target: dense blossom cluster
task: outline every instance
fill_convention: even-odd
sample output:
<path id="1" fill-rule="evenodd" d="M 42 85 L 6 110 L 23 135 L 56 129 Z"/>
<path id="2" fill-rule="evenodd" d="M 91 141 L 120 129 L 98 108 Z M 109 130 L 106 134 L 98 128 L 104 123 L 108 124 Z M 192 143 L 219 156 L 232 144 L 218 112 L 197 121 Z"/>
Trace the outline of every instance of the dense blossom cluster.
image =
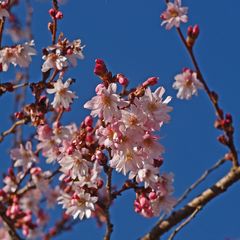
<path id="1" fill-rule="evenodd" d="M 57 227 L 53 227 L 47 235 L 43 233 L 50 216 L 44 209 L 53 208 L 57 203 L 61 205 L 65 212 L 62 218 L 56 225 L 62 227 L 71 217 L 82 220 L 86 218 L 95 217 L 100 224 L 107 221 L 106 209 L 121 192 L 117 187 L 107 187 L 110 171 L 116 171 L 124 175 L 124 181 L 122 189 L 132 188 L 136 194 L 136 198 L 133 204 L 135 211 L 145 217 L 153 217 L 171 211 L 176 202 L 173 196 L 173 174 L 162 173 L 164 147 L 159 143 L 160 139 L 159 132 L 163 125 L 169 122 L 172 108 L 169 104 L 171 100 L 170 96 L 164 97 L 165 91 L 164 87 L 155 87 L 159 78 L 151 77 L 135 88 L 128 89 L 129 79 L 121 73 L 114 75 L 109 71 L 103 60 L 97 58 L 94 72 L 101 80 L 95 91 L 96 95 L 84 104 L 84 108 L 89 109 L 90 113 L 80 125 L 74 123 L 67 125 L 60 124 L 63 113 L 71 110 L 71 105 L 78 96 L 69 89 L 74 80 L 65 76 L 70 66 L 77 67 L 77 59 L 84 59 L 82 43 L 80 39 L 70 41 L 61 34 L 56 42 L 56 22 L 64 17 L 57 7 L 49 9 L 49 13 L 52 21 L 48 26 L 52 36 L 52 45 L 43 49 L 42 81 L 30 85 L 35 101 L 24 106 L 15 116 L 18 120 L 30 123 L 36 128 L 36 133 L 27 141 L 21 143 L 10 151 L 10 156 L 13 162 L 12 166 L 4 176 L 4 185 L 0 191 L 1 204 L 6 210 L 6 217 L 13 221 L 16 228 L 21 230 L 26 239 L 50 239 L 57 231 Z M 30 41 L 24 44 L 1 48 L 0 53 L 1 70 L 6 72 L 9 68 L 10 64 L 21 67 L 28 67 L 36 51 L 34 47 L 34 40 Z M 176 75 L 173 87 L 178 90 L 177 97 L 183 99 L 188 99 L 204 86 L 198 79 L 196 73 L 187 68 L 180 74 Z M 187 15 L 188 9 L 181 6 L 181 0 L 167 3 L 167 10 L 160 16 L 163 20 L 162 25 L 166 24 L 166 29 L 179 28 L 181 22 L 187 23 L 188 19 Z M 12 28 L 9 32 L 15 42 L 26 37 L 16 19 L 12 17 Z M 0 1 L 0 21 L 10 16 L 9 6 Z M 199 33 L 198 25 L 189 29 L 188 33 L 192 46 Z M 12 239 L 5 228 L 0 227 L 0 239 Z M 44 171 L 45 166 L 56 171 Z M 53 181 L 54 176 L 58 177 L 59 182 Z M 55 95 L 50 105 L 51 95 Z M 52 118 L 48 117 L 52 112 Z"/>

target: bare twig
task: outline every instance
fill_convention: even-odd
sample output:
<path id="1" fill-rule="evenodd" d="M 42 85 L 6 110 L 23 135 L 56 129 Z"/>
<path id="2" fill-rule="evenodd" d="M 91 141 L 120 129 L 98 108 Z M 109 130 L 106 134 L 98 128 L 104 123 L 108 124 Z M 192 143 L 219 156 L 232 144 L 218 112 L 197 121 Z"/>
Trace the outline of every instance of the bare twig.
<path id="1" fill-rule="evenodd" d="M 54 16 L 53 20 L 53 24 L 52 37 L 52 44 L 55 44 L 56 42 L 57 25 L 57 20 Z M 58 4 L 57 0 L 54 0 L 52 1 L 53 7 L 57 12 L 59 8 L 58 9 Z"/>
<path id="2" fill-rule="evenodd" d="M 210 169 L 206 170 L 200 178 L 196 181 L 187 189 L 186 190 L 180 197 L 174 207 L 175 207 L 180 204 L 183 200 L 187 198 L 187 197 L 190 193 L 193 190 L 208 177 L 208 175 L 219 167 L 228 160 L 224 159 L 220 159 L 218 162 L 213 165 Z"/>
<path id="3" fill-rule="evenodd" d="M 2 45 L 2 38 L 4 27 L 5 22 L 5 18 L 4 16 L 2 20 L 0 20 L 0 50 L 2 48 L 1 43 Z"/>
<path id="4" fill-rule="evenodd" d="M 104 235 L 104 240 L 110 240 L 112 231 L 113 231 L 113 224 L 111 222 L 109 209 L 111 204 L 112 198 L 112 192 L 111 194 L 112 188 L 112 169 L 111 167 L 107 167 L 105 171 L 107 175 L 107 182 L 106 186 L 108 195 L 108 202 L 107 202 L 105 210 L 107 223 L 105 237 Z"/>
<path id="5" fill-rule="evenodd" d="M 7 135 L 14 133 L 15 129 L 19 126 L 27 123 L 27 120 L 25 119 L 21 119 L 23 120 L 20 120 L 14 123 L 9 129 L 5 131 L 0 134 L 0 143 L 2 142 Z"/>
<path id="6" fill-rule="evenodd" d="M 168 239 L 169 240 L 173 240 L 177 233 L 191 221 L 197 214 L 201 209 L 201 206 L 199 206 L 199 207 L 195 209 L 195 210 L 183 223 L 178 226 L 170 236 Z"/>

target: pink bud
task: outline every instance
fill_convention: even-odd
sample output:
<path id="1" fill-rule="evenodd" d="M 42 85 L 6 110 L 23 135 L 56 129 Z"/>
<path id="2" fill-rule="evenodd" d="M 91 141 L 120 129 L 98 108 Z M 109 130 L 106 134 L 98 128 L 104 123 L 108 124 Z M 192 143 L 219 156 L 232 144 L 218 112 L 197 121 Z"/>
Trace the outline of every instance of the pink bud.
<path id="1" fill-rule="evenodd" d="M 149 195 L 149 199 L 151 200 L 155 200 L 157 198 L 157 194 L 154 192 L 150 192 Z"/>
<path id="2" fill-rule="evenodd" d="M 194 25 L 192 32 L 193 39 L 194 37 L 196 39 L 198 37 L 200 30 L 198 25 Z"/>
<path id="3" fill-rule="evenodd" d="M 58 18 L 59 20 L 63 18 L 63 13 L 60 11 L 58 11 L 55 16 L 57 20 Z"/>
<path id="4" fill-rule="evenodd" d="M 147 79 L 142 85 L 144 87 L 152 86 L 156 84 L 157 84 L 157 82 L 159 78 L 155 77 L 151 77 Z"/>
<path id="5" fill-rule="evenodd" d="M 145 208 L 149 207 L 149 202 L 146 197 L 140 197 L 139 201 L 141 206 L 141 207 Z"/>
<path id="6" fill-rule="evenodd" d="M 129 80 L 122 74 L 117 74 L 117 79 L 120 84 L 124 86 L 127 86 L 129 82 Z"/>
<path id="7" fill-rule="evenodd" d="M 93 131 L 93 127 L 89 126 L 87 126 L 86 129 L 87 132 L 92 132 Z"/>
<path id="8" fill-rule="evenodd" d="M 87 116 L 84 121 L 84 122 L 86 126 L 90 126 L 91 127 L 93 123 L 93 118 L 91 116 Z"/>
<path id="9" fill-rule="evenodd" d="M 107 73 L 107 69 L 105 64 L 103 60 L 99 59 L 96 59 L 95 61 L 96 65 L 95 63 L 94 73 L 99 76 L 102 76 Z"/>
<path id="10" fill-rule="evenodd" d="M 97 182 L 97 188 L 100 189 L 102 188 L 104 183 L 102 179 L 98 179 Z"/>
<path id="11" fill-rule="evenodd" d="M 227 121 L 228 120 L 231 124 L 232 122 L 232 115 L 229 113 L 227 113 L 225 117 Z"/>
<path id="12" fill-rule="evenodd" d="M 68 155 L 72 155 L 74 151 L 74 147 L 73 146 L 69 146 L 67 149 L 67 151 L 66 151 Z"/>
<path id="13" fill-rule="evenodd" d="M 73 54 L 73 51 L 70 47 L 67 51 L 67 55 L 69 55 Z"/>
<path id="14" fill-rule="evenodd" d="M 91 144 L 92 142 L 93 144 L 94 139 L 92 135 L 87 135 L 85 139 L 87 143 Z"/>
<path id="15" fill-rule="evenodd" d="M 55 18 L 56 12 L 56 10 L 52 8 L 49 10 L 49 12 L 50 16 L 54 18 Z"/>
<path id="16" fill-rule="evenodd" d="M 187 35 L 191 37 L 192 37 L 193 31 L 193 27 L 191 26 L 189 26 L 187 30 Z"/>

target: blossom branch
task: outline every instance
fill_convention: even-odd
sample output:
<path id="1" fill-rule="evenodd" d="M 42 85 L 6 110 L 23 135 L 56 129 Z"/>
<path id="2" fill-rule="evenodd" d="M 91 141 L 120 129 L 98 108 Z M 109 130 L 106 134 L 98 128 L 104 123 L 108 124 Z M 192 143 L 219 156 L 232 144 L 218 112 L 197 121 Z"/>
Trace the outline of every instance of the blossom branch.
<path id="1" fill-rule="evenodd" d="M 183 223 L 178 226 L 170 236 L 168 239 L 169 240 L 173 240 L 177 233 L 191 221 L 197 214 L 201 209 L 201 206 L 199 206 Z"/>
<path id="2" fill-rule="evenodd" d="M 235 167 L 237 168 L 232 168 L 227 175 L 226 175 L 212 186 L 203 192 L 192 200 L 188 202 L 185 206 L 178 210 L 173 212 L 168 218 L 162 221 L 157 223 L 150 231 L 150 232 L 143 237 L 142 236 L 141 240 L 155 240 L 157 239 L 167 232 L 172 228 L 185 219 L 192 215 L 195 210 L 201 206 L 202 208 L 206 205 L 212 200 L 226 191 L 227 189 L 240 180 L 240 167 Z"/>
<path id="3" fill-rule="evenodd" d="M 218 97 L 216 93 L 210 90 L 202 74 L 195 56 L 193 50 L 192 46 L 189 46 L 186 41 L 180 28 L 176 28 L 179 35 L 188 52 L 191 59 L 196 70 L 198 78 L 201 82 L 203 85 L 206 92 L 216 111 L 216 114 L 219 119 L 223 121 L 225 120 L 224 117 L 222 109 L 219 106 L 218 101 Z M 233 131 L 234 133 L 233 127 L 229 128 L 223 128 L 223 129 L 228 138 L 228 140 L 226 143 L 232 154 L 232 157 L 233 167 L 239 167 L 238 156 L 234 143 L 233 138 Z"/>

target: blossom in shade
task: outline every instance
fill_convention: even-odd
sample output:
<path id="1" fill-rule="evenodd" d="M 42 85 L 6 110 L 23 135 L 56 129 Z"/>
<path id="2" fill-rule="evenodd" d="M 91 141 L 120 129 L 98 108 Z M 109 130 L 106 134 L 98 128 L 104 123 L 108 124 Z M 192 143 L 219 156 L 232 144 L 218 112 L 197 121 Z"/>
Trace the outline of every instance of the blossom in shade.
<path id="1" fill-rule="evenodd" d="M 163 21 L 161 25 L 167 24 L 166 25 L 166 29 L 168 30 L 172 28 L 174 26 L 178 28 L 179 27 L 181 22 L 186 23 L 188 20 L 188 15 L 187 17 L 188 9 L 187 7 L 182 7 L 181 4 L 181 0 L 175 0 L 174 3 L 170 2 L 167 3 L 167 8 L 165 12 L 161 15 L 161 17 Z"/>
<path id="2" fill-rule="evenodd" d="M 58 203 L 63 205 L 63 208 L 66 209 L 66 214 L 72 215 L 75 220 L 78 216 L 81 220 L 85 217 L 90 219 L 92 212 L 95 208 L 94 205 L 96 202 L 98 198 L 94 196 L 92 196 L 88 193 L 87 193 L 82 189 L 78 190 L 80 191 L 75 192 L 72 196 L 68 194 L 64 193 L 58 198 Z"/>
<path id="3" fill-rule="evenodd" d="M 192 71 L 189 69 L 185 69 L 182 73 L 175 76 L 175 81 L 173 84 L 173 88 L 177 90 L 178 90 L 177 97 L 181 99 L 189 99 L 193 96 L 191 95 L 197 95 L 198 91 L 198 89 L 202 89 L 203 88 L 203 84 L 197 79 L 197 73 Z"/>
<path id="4" fill-rule="evenodd" d="M 37 162 L 38 160 L 37 156 L 32 152 L 32 146 L 31 142 L 28 141 L 25 146 L 25 147 L 21 144 L 19 148 L 12 149 L 10 153 L 11 158 L 15 161 L 14 166 L 15 167 L 23 167 L 24 171 L 30 168 L 31 167 L 33 162 Z"/>
<path id="5" fill-rule="evenodd" d="M 1 50 L 0 51 L 0 62 L 2 66 L 2 71 L 7 71 L 9 67 L 10 64 L 13 64 L 15 66 L 19 65 L 20 67 L 24 68 L 28 67 L 32 59 L 32 55 L 36 55 L 36 50 L 32 47 L 34 47 L 34 41 L 29 41 L 31 42 L 26 42 L 26 43 L 22 45 L 18 45 L 14 47 L 6 47 Z"/>
<path id="6" fill-rule="evenodd" d="M 64 107 L 65 109 L 69 108 L 70 104 L 72 103 L 74 98 L 78 98 L 77 97 L 73 92 L 68 89 L 70 85 L 72 80 L 70 79 L 68 79 L 64 84 L 61 78 L 60 78 L 53 84 L 54 86 L 54 87 L 50 89 L 47 89 L 47 91 L 50 95 L 51 94 L 55 93 L 54 101 L 52 102 L 53 108 Z"/>

